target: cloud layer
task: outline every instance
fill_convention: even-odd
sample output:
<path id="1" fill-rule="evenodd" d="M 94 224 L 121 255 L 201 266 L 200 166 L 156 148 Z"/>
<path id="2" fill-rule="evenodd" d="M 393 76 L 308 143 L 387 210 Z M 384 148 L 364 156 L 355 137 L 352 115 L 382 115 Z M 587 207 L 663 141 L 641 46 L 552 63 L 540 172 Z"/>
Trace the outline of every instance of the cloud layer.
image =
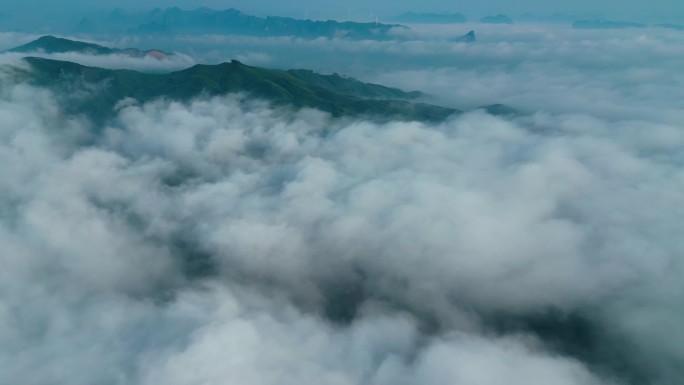
<path id="1" fill-rule="evenodd" d="M 633 57 L 611 77 L 593 60 L 561 63 L 583 44 L 594 43 L 568 43 L 569 55 L 539 42 L 509 51 L 511 57 L 528 52 L 516 65 L 498 67 L 481 57 L 482 71 L 472 65 L 462 72 L 435 71 L 449 81 L 488 74 L 508 86 L 492 86 L 499 96 L 532 82 L 525 104 L 546 95 L 542 85 L 555 78 L 564 91 L 525 116 L 503 120 L 476 110 L 435 126 L 414 122 L 376 123 L 336 119 L 314 110 L 290 112 L 233 96 L 198 100 L 185 104 L 159 100 L 145 105 L 122 104 L 117 116 L 94 137 L 89 121 L 62 113 L 58 97 L 40 89 L 5 82 L 0 90 L 0 293 L 0 383 L 69 384 L 417 384 L 676 384 L 683 374 L 684 336 L 681 332 L 682 226 L 684 177 L 681 152 L 684 133 L 674 105 L 682 91 L 659 92 L 682 82 L 671 61 L 641 61 L 623 45 L 632 40 L 627 36 L 609 46 L 608 58 Z M 589 108 L 599 102 L 612 106 L 646 100 L 644 108 L 625 115 Z M 495 42 L 484 47 L 453 45 L 473 54 L 496 55 Z M 539 56 L 529 52 L 534 44 L 548 46 Z M 644 81 L 625 82 L 629 75 L 647 76 Z M 598 73 L 601 80 L 587 85 L 585 79 Z M 654 90 L 654 100 L 643 96 L 648 89 Z"/>
<path id="2" fill-rule="evenodd" d="M 308 40 L 284 37 L 266 38 L 231 36 L 190 36 L 169 40 L 154 38 L 124 38 L 108 44 L 115 46 L 143 46 L 187 53 L 199 62 L 215 63 L 237 59 L 249 65 L 282 68 L 308 68 L 324 73 L 338 72 L 366 81 L 426 92 L 434 97 L 428 101 L 461 109 L 475 108 L 484 105 L 502 103 L 526 112 L 543 111 L 566 114 L 584 114 L 610 120 L 638 120 L 677 125 L 684 118 L 680 107 L 684 102 L 684 78 L 680 70 L 684 64 L 684 32 L 659 28 L 617 30 L 573 30 L 569 26 L 536 24 L 510 25 L 467 24 L 463 25 L 414 25 L 395 41 L 350 41 L 342 39 L 326 39 Z M 473 44 L 453 41 L 471 30 L 476 30 L 477 42 Z"/>

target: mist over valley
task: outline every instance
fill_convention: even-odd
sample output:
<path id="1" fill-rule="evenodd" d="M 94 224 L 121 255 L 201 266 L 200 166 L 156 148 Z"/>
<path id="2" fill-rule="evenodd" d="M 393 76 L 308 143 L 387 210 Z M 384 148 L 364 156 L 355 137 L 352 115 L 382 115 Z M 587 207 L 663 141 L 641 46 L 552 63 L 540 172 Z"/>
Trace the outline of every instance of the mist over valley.
<path id="1" fill-rule="evenodd" d="M 298 16 L 296 6 L 267 15 L 262 2 L 195 8 L 174 2 L 96 10 L 65 1 L 72 14 L 43 25 L 13 1 L 0 9 L 0 86 L 0 383 L 44 385 L 194 384 L 543 385 L 677 385 L 684 377 L 683 234 L 684 220 L 684 35 L 674 7 L 672 19 L 661 15 L 669 4 L 656 5 L 643 19 L 606 7 L 603 17 L 587 4 L 537 10 L 549 17 L 521 16 L 531 3 L 496 7 L 492 2 L 461 9 L 398 2 L 352 17 L 359 4 L 350 3 L 348 21 Z M 340 12 L 311 3 L 311 13 Z"/>

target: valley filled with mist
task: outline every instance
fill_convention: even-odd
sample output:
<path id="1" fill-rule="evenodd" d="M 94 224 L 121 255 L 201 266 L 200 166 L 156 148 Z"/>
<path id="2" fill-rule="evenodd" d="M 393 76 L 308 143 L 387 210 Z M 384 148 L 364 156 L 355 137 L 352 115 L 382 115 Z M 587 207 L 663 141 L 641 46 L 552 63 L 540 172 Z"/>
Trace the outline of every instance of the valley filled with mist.
<path id="1" fill-rule="evenodd" d="M 684 379 L 684 70 L 684 35 L 678 20 L 593 18 L 591 11 L 572 10 L 579 16 L 537 18 L 491 12 L 420 12 L 397 8 L 371 20 L 333 20 L 250 13 L 227 7 L 196 8 L 157 4 L 159 9 L 97 11 L 50 24 L 19 23 L 18 10 L 0 7 L 0 384 L 69 385 L 167 384 L 496 385 L 500 384 L 609 385 L 677 385 Z"/>

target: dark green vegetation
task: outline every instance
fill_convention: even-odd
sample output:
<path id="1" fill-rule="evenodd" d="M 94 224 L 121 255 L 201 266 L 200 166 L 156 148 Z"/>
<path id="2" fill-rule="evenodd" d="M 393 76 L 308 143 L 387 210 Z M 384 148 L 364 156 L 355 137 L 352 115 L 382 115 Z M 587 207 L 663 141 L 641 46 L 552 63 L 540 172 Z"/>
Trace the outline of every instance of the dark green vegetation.
<path id="1" fill-rule="evenodd" d="M 116 104 L 126 98 L 132 98 L 142 103 L 160 98 L 181 101 L 186 101 L 199 96 L 214 96 L 232 93 L 240 93 L 269 101 L 278 106 L 289 106 L 296 109 L 306 107 L 314 108 L 331 113 L 334 117 L 359 116 L 385 120 L 396 119 L 405 120 L 438 121 L 460 111 L 453 109 L 408 101 L 422 95 L 416 92 L 404 92 L 400 90 L 362 82 L 337 75 L 322 75 L 306 70 L 274 70 L 248 66 L 236 61 L 215 65 L 197 65 L 181 71 L 165 74 L 151 74 L 128 70 L 112 70 L 84 66 L 76 63 L 31 57 L 25 59 L 32 67 L 32 71 L 20 71 L 19 75 L 36 86 L 46 87 L 54 91 L 59 97 L 65 98 L 66 113 L 84 113 L 99 124 L 114 116 Z"/>
<path id="2" fill-rule="evenodd" d="M 329 75 L 322 75 L 310 70 L 297 69 L 286 71 L 297 78 L 306 82 L 313 86 L 325 88 L 341 93 L 363 98 L 386 99 L 401 99 L 406 100 L 419 98 L 422 94 L 416 91 L 410 92 L 406 92 L 396 88 L 392 88 L 374 84 L 365 83 L 349 77 L 344 77 L 337 74 Z"/>
<path id="3" fill-rule="evenodd" d="M 55 37 L 56 36 L 43 36 L 38 39 L 24 45 L 9 50 L 10 52 L 25 53 L 33 53 L 40 52 L 48 54 L 73 52 L 94 55 L 102 55 L 121 54 L 133 57 L 137 57 L 152 56 L 158 58 L 166 57 L 169 54 L 156 50 L 143 51 L 135 48 L 122 49 L 110 48 L 95 44 Z"/>
<path id="4" fill-rule="evenodd" d="M 235 9 L 217 10 L 202 8 L 188 11 L 176 7 L 164 9 L 158 8 L 146 13 L 129 13 L 119 9 L 102 19 L 83 19 L 76 29 L 78 33 L 103 33 L 152 34 L 226 34 L 256 36 L 293 36 L 302 38 L 339 37 L 354 39 L 391 39 L 389 32 L 394 28 L 406 28 L 401 26 L 376 23 L 369 23 L 305 20 L 286 17 L 261 17 L 245 14 Z"/>

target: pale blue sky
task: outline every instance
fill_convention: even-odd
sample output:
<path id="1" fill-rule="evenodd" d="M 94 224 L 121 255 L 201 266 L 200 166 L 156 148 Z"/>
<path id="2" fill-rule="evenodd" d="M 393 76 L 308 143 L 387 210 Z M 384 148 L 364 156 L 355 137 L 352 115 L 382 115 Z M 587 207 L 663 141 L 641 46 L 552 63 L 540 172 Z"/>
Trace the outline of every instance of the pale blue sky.
<path id="1" fill-rule="evenodd" d="M 519 0 L 512 1 L 498 0 L 463 0 L 459 1 L 439 0 L 347 0 L 343 1 L 323 0 L 293 0 L 283 1 L 261 0 L 119 0 L 115 2 L 86 0 L 3 0 L 0 6 L 0 12 L 10 14 L 34 12 L 62 10 L 61 14 L 70 15 L 96 9 L 109 9 L 115 6 L 132 9 L 147 9 L 157 7 L 180 6 L 184 8 L 195 8 L 201 6 L 216 8 L 234 7 L 244 11 L 259 14 L 277 14 L 301 17 L 307 14 L 311 17 L 344 18 L 350 12 L 357 18 L 371 12 L 385 17 L 406 11 L 461 12 L 472 18 L 494 13 L 506 13 L 514 17 L 528 11 L 537 14 L 550 14 L 555 12 L 581 14 L 600 14 L 613 19 L 684 21 L 684 0 L 654 0 L 646 1 L 624 0 Z"/>

